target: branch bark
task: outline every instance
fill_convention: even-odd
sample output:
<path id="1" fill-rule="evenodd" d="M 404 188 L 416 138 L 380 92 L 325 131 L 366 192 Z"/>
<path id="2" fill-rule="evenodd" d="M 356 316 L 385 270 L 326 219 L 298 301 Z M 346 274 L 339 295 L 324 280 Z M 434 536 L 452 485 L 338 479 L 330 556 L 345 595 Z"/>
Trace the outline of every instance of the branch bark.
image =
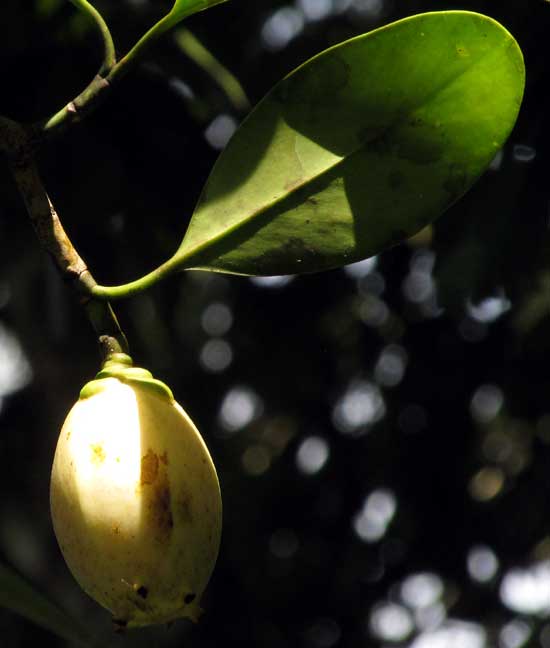
<path id="1" fill-rule="evenodd" d="M 91 290 L 96 284 L 84 261 L 77 251 L 64 229 L 55 208 L 42 183 L 34 158 L 33 130 L 25 126 L 4 117 L 0 117 L 0 152 L 7 160 L 37 237 L 44 250 L 50 255 L 58 270 L 79 302 L 84 308 L 97 336 L 103 361 L 113 353 L 128 353 L 128 344 L 125 336 L 109 303 L 90 298 Z"/>

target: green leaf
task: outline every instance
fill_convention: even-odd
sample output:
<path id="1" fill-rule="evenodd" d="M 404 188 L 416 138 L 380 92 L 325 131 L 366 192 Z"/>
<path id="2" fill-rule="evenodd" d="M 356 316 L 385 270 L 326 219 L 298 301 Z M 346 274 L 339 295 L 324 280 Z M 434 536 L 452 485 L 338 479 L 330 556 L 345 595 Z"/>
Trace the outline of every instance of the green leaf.
<path id="1" fill-rule="evenodd" d="M 490 163 L 507 138 L 517 118 L 524 87 L 524 60 L 515 39 L 499 24 L 486 16 L 462 10 L 415 15 L 336 46 L 311 59 L 275 86 L 242 124 L 220 157 L 204 189 L 181 246 L 165 267 L 170 270 L 194 268 L 241 274 L 264 275 L 319 271 L 367 258 L 416 233 L 464 194 Z"/>
<path id="2" fill-rule="evenodd" d="M 154 42 L 166 32 L 187 17 L 193 14 L 227 1 L 228 0 L 176 0 L 170 12 L 163 17 L 146 32 L 119 63 L 115 68 L 109 78 L 112 83 L 113 78 L 120 74 L 135 62 L 140 55 Z M 70 0 L 74 2 L 79 2 L 82 0 Z"/>
<path id="3" fill-rule="evenodd" d="M 38 592 L 13 570 L 7 566 L 0 564 L 0 606 L 4 607 L 21 615 L 61 637 L 81 646 L 92 646 L 92 642 L 79 624 L 55 604 L 51 602 L 44 596 Z"/>
<path id="4" fill-rule="evenodd" d="M 203 10 L 207 9 L 228 0 L 176 0 L 168 16 L 170 26 L 175 25 L 186 17 Z"/>

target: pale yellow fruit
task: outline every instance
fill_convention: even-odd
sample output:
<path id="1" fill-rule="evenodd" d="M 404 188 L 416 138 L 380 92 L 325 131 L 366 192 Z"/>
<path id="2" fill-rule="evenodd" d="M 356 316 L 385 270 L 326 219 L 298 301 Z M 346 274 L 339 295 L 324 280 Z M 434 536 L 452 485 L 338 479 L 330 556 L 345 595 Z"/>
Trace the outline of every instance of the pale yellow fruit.
<path id="1" fill-rule="evenodd" d="M 221 496 L 215 468 L 201 436 L 185 412 L 173 399 L 169 390 L 143 370 L 123 367 L 121 371 L 104 371 L 85 388 L 65 421 L 58 442 L 52 471 L 50 501 L 54 529 L 63 555 L 72 573 L 83 589 L 100 604 L 111 611 L 115 622 L 122 626 L 137 626 L 166 622 L 183 616 L 196 621 L 200 612 L 199 601 L 212 572 L 218 553 L 221 530 Z"/>

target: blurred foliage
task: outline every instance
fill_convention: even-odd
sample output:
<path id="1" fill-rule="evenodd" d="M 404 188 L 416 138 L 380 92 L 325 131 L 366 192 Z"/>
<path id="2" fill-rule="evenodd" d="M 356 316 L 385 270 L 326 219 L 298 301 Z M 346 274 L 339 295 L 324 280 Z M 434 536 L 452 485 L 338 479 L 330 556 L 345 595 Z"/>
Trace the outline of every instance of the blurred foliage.
<path id="1" fill-rule="evenodd" d="M 502 22 L 515 35 L 526 57 L 527 87 L 523 108 L 513 134 L 487 175 L 425 235 L 357 267 L 287 280 L 260 281 L 189 272 L 116 307 L 137 362 L 167 382 L 202 431 L 218 466 L 224 499 L 224 533 L 218 566 L 203 602 L 207 613 L 196 627 L 185 622 L 124 637 L 113 637 L 108 616 L 81 592 L 66 569 L 53 536 L 48 507 L 49 472 L 59 428 L 81 385 L 96 373 L 98 358 L 92 331 L 39 248 L 4 164 L 0 168 L 0 445 L 1 451 L 0 556 L 85 623 L 103 646 L 209 646 L 230 642 L 243 646 L 320 648 L 394 645 L 418 648 L 446 645 L 513 648 L 550 645 L 550 504 L 550 426 L 548 354 L 550 316 L 547 159 L 549 154 L 547 44 L 550 6 L 541 0 L 504 3 L 367 0 L 265 0 L 255 3 L 234 0 L 190 19 L 186 25 L 239 80 L 253 103 L 259 100 L 277 80 L 309 56 L 337 42 L 403 16 L 434 9 L 457 8 L 481 11 Z M 242 119 L 222 91 L 168 36 L 87 122 L 41 153 L 40 168 L 67 229 L 100 283 L 120 283 L 147 272 L 173 253 L 182 235 L 182 215 L 191 213 L 229 125 Z M 0 113 L 22 120 L 42 118 L 76 95 L 101 64 L 98 35 L 69 2 L 51 0 L 3 1 L 1 11 L 3 79 Z M 96 3 L 112 27 L 119 53 L 125 52 L 171 3 L 100 0 Z M 67 644 L 7 611 L 0 611 L 2 645 Z"/>

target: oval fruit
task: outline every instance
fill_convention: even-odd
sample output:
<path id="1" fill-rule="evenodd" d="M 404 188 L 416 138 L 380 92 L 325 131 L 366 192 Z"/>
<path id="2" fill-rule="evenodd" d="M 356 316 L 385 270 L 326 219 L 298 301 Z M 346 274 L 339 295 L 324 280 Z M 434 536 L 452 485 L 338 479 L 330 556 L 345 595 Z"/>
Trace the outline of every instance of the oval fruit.
<path id="1" fill-rule="evenodd" d="M 50 500 L 54 530 L 64 557 L 72 573 L 83 589 L 99 603 L 112 612 L 115 623 L 122 627 L 168 622 L 181 616 L 197 621 L 200 612 L 199 601 L 213 570 L 219 547 L 221 531 L 221 496 L 215 467 L 199 432 L 166 386 L 145 370 L 132 367 L 128 356 L 118 354 L 106 363 L 96 379 L 83 388 L 80 398 L 68 414 L 59 438 L 52 470 Z"/>

